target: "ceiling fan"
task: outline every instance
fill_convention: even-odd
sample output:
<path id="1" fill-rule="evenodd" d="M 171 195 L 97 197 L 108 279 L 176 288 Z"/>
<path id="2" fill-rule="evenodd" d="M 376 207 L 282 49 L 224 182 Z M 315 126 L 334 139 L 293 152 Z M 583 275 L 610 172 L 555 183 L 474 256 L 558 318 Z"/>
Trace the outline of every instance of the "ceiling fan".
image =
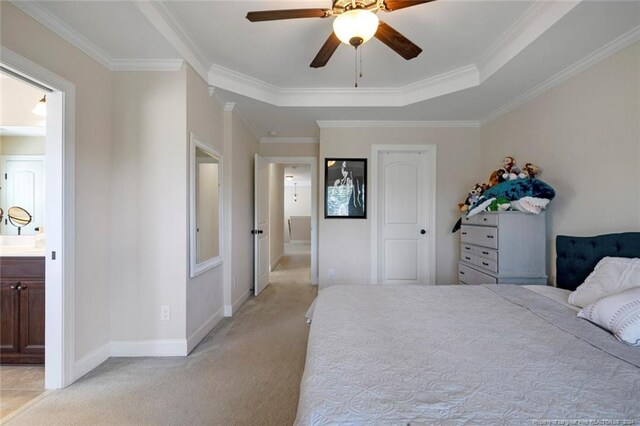
<path id="1" fill-rule="evenodd" d="M 389 12 L 430 2 L 436 0 L 409 1 L 400 0 L 334 0 L 331 9 L 314 8 L 256 11 L 249 12 L 246 17 L 249 21 L 253 22 L 305 18 L 324 18 L 335 17 L 333 25 L 334 30 L 311 63 L 309 67 L 318 68 L 325 66 L 342 41 L 357 48 L 374 36 L 405 59 L 409 60 L 415 58 L 421 53 L 422 49 L 384 22 L 380 22 L 376 14 L 381 11 Z"/>

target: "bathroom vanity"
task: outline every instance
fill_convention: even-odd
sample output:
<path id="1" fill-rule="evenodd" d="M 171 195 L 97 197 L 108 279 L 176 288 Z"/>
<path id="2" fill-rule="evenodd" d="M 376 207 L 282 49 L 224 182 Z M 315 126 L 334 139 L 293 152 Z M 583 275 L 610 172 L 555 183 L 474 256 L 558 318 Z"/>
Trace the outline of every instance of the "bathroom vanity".
<path id="1" fill-rule="evenodd" d="M 0 364 L 44 364 L 45 342 L 45 259 L 44 250 L 30 249 L 23 247 L 0 247 Z"/>

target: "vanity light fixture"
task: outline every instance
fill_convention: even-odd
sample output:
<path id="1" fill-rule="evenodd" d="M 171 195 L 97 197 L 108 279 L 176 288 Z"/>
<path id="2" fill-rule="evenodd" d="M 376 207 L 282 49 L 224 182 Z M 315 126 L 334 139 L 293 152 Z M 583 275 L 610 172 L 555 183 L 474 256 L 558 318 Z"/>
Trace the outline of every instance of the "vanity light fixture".
<path id="1" fill-rule="evenodd" d="M 44 95 L 42 99 L 39 100 L 35 107 L 32 111 L 32 113 L 41 117 L 46 117 L 47 113 L 46 102 L 46 95 Z"/>

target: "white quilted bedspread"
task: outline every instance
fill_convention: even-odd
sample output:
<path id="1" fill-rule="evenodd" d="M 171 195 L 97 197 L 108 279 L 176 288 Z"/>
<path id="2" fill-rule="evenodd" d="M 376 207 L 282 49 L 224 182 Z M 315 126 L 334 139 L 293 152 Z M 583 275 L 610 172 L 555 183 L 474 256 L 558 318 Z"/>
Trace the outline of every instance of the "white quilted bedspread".
<path id="1" fill-rule="evenodd" d="M 550 422 L 580 420 L 595 423 L 600 420 L 640 421 L 640 350 L 623 345 L 605 331 L 581 319 L 569 308 L 518 285 L 414 287 L 354 286 L 333 287 L 322 291 L 318 297 L 310 332 L 307 357 L 296 421 L 297 425 L 426 424 L 562 424 Z"/>

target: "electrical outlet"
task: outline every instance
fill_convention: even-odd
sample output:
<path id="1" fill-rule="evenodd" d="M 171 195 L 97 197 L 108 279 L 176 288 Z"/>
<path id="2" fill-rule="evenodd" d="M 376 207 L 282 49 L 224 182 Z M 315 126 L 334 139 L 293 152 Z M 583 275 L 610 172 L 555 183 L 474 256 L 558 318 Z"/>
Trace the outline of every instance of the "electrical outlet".
<path id="1" fill-rule="evenodd" d="M 328 277 L 331 278 L 335 277 L 335 270 L 333 269 L 329 269 L 328 272 Z"/>
<path id="2" fill-rule="evenodd" d="M 171 309 L 170 305 L 161 305 L 161 318 L 159 318 L 163 321 L 170 321 L 171 317 Z"/>

